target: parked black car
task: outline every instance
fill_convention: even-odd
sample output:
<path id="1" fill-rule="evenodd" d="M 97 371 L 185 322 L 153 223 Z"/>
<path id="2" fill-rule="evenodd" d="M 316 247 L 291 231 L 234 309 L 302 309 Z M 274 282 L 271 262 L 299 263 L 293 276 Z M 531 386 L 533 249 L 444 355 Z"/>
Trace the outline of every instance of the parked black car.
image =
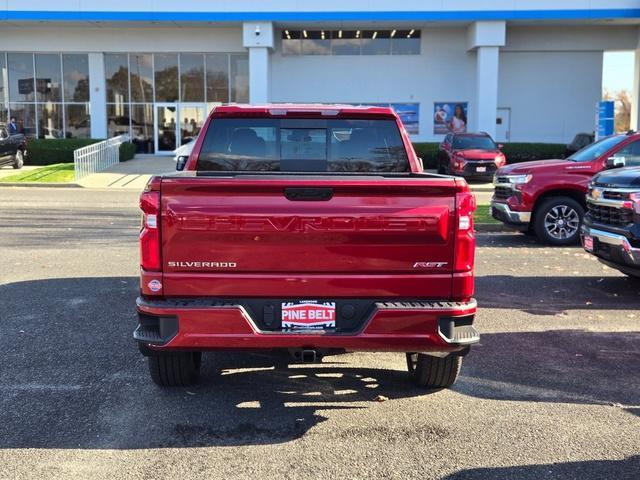
<path id="1" fill-rule="evenodd" d="M 590 185 L 587 200 L 587 211 L 582 229 L 582 244 L 586 251 L 598 257 L 601 262 L 630 276 L 640 278 L 640 166 L 604 171 L 595 176 Z M 614 157 L 607 162 L 613 166 L 625 164 Z M 640 165 L 640 156 L 637 162 L 632 162 L 633 165 Z"/>
<path id="2" fill-rule="evenodd" d="M 5 125 L 0 124 L 0 166 L 11 165 L 16 169 L 20 169 L 23 165 L 27 149 L 27 144 L 26 137 L 22 134 L 16 134 L 10 135 Z"/>
<path id="3" fill-rule="evenodd" d="M 577 133 L 571 143 L 567 144 L 565 154 L 567 157 L 589 145 L 595 141 L 595 135 L 592 133 Z"/>

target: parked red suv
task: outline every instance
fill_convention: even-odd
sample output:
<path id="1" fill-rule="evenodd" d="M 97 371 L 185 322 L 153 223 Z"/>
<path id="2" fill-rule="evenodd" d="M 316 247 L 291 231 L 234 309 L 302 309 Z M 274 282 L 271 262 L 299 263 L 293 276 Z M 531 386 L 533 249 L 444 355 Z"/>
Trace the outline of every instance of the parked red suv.
<path id="1" fill-rule="evenodd" d="M 141 294 L 137 302 L 139 324 L 133 336 L 148 359 L 152 379 L 161 386 L 182 385 L 192 382 L 200 367 L 201 352 L 211 350 L 288 350 L 299 361 L 317 361 L 324 355 L 352 351 L 404 352 L 410 377 L 421 387 L 442 388 L 452 385 L 458 375 L 463 355 L 480 339 L 473 325 L 476 308 L 473 271 L 475 240 L 473 225 L 474 197 L 464 179 L 426 174 L 395 111 L 387 108 L 314 105 L 273 105 L 264 107 L 226 106 L 215 108 L 202 129 L 183 172 L 152 178 L 140 200 L 143 217 L 141 235 Z"/>
<path id="2" fill-rule="evenodd" d="M 492 178 L 497 169 L 506 165 L 506 158 L 500 150 L 501 145 L 496 145 L 490 135 L 482 133 L 448 134 L 440 145 L 438 153 L 438 174 L 450 174 L 458 176 L 477 178 Z"/>
<path id="3" fill-rule="evenodd" d="M 582 149 L 564 160 L 544 160 L 510 165 L 499 169 L 494 178 L 495 191 L 491 204 L 491 212 L 493 217 L 515 228 L 533 233 L 543 242 L 553 245 L 570 245 L 578 242 L 586 204 L 585 196 L 587 192 L 589 183 L 594 175 L 607 168 L 624 165 L 627 158 L 640 156 L 640 134 L 630 133 L 606 137 Z"/>

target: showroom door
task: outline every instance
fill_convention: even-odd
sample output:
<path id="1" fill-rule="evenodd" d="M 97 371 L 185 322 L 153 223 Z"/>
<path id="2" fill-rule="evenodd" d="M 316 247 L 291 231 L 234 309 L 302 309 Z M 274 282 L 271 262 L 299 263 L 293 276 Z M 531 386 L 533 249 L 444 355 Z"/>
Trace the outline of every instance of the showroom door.
<path id="1" fill-rule="evenodd" d="M 496 135 L 495 142 L 510 142 L 510 108 L 497 108 L 496 129 Z"/>
<path id="2" fill-rule="evenodd" d="M 178 132 L 179 121 L 177 104 L 157 104 L 155 108 L 155 150 L 157 154 L 172 154 L 177 147 L 178 138 L 179 130 Z"/>

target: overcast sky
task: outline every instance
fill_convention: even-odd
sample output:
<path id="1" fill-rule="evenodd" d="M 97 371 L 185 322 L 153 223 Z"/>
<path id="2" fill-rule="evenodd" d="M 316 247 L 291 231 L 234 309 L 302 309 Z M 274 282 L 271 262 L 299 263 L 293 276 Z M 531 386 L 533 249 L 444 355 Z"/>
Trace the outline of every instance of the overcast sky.
<path id="1" fill-rule="evenodd" d="M 634 51 L 625 51 L 623 52 L 606 52 L 604 56 L 603 71 L 603 89 L 612 93 L 621 90 L 626 90 L 631 92 L 633 85 L 634 63 Z"/>

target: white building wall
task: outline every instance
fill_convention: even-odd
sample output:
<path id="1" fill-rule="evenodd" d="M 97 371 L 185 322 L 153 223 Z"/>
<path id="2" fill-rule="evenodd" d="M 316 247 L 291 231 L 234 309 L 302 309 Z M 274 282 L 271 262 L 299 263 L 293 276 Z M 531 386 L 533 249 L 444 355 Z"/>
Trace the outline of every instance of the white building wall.
<path id="1" fill-rule="evenodd" d="M 161 52 L 246 52 L 242 42 L 242 26 L 228 27 L 197 27 L 181 28 L 137 26 L 117 27 L 46 24 L 48 25 L 16 27 L 4 25 L 0 27 L 0 51 L 53 52 L 142 52 L 146 53 Z"/>
<path id="2" fill-rule="evenodd" d="M 421 55 L 388 56 L 282 56 L 278 43 L 272 57 L 271 80 L 271 100 L 275 102 L 370 103 L 420 103 L 420 133 L 411 137 L 418 141 L 437 141 L 443 136 L 433 136 L 433 103 L 442 101 L 455 102 L 469 102 L 469 110 L 473 109 L 475 104 L 475 78 L 476 60 L 474 52 L 467 52 L 467 28 L 454 28 L 422 29 Z M 470 114 L 470 129 L 476 128 Z"/>
<path id="3" fill-rule="evenodd" d="M 555 143 L 567 143 L 579 132 L 593 132 L 595 124 L 595 110 L 596 102 L 601 99 L 602 85 L 602 52 L 502 52 L 500 60 L 498 107 L 511 109 L 510 129 L 512 142 L 527 141 Z"/>

